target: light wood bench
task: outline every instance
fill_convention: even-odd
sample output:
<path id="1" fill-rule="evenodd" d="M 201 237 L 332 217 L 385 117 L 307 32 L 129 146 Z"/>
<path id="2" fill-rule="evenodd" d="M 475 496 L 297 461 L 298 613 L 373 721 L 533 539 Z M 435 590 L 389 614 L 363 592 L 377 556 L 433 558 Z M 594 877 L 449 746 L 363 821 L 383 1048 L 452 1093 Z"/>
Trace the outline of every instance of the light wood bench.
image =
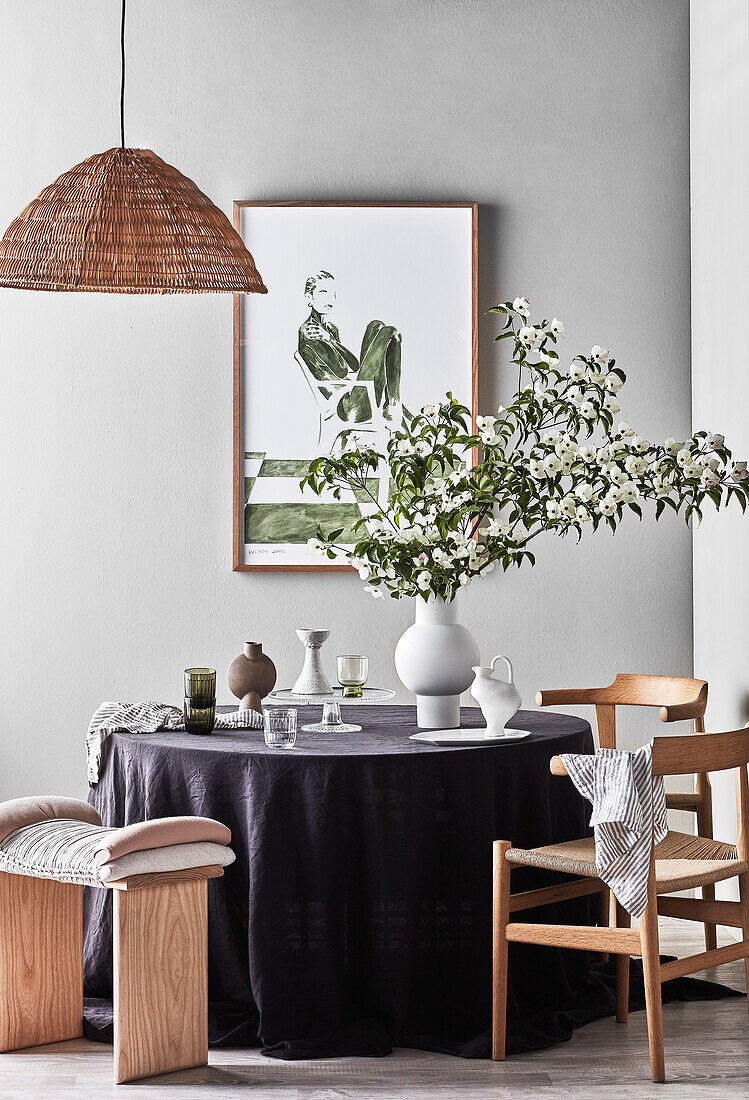
<path id="1" fill-rule="evenodd" d="M 99 884 L 113 894 L 113 935 L 114 1081 L 120 1083 L 207 1064 L 207 882 L 224 874 L 222 865 L 210 865 L 133 876 Z M 83 883 L 34 876 L 0 869 L 0 1052 L 74 1039 L 83 1035 Z"/>

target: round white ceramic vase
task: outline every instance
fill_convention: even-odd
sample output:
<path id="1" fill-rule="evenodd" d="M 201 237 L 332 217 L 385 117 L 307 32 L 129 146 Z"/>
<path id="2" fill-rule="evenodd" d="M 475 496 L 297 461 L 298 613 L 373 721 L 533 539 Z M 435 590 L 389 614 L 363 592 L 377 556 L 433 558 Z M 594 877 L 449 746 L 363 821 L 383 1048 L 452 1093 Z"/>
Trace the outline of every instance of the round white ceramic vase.
<path id="1" fill-rule="evenodd" d="M 432 598 L 427 602 L 420 598 L 415 598 L 415 621 L 400 638 L 395 650 L 395 667 L 401 682 L 417 696 L 417 723 L 419 727 L 431 729 L 451 729 L 460 727 L 460 694 L 469 688 L 474 678 L 473 668 L 479 662 L 479 647 L 468 630 L 457 622 L 456 599 L 448 604 Z"/>

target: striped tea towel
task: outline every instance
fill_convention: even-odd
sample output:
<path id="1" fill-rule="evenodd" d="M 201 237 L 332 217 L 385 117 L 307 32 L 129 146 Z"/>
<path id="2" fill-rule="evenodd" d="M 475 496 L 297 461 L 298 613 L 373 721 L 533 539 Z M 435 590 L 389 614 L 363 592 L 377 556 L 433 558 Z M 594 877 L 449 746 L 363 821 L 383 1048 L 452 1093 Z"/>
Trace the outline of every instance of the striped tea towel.
<path id="1" fill-rule="evenodd" d="M 151 701 L 142 703 L 104 702 L 99 706 L 91 719 L 86 737 L 88 782 L 92 788 L 99 780 L 103 744 L 112 732 L 121 731 L 136 733 L 153 733 L 160 729 L 177 730 L 185 729 L 183 709 L 158 702 Z M 244 728 L 262 729 L 264 716 L 252 709 L 235 711 L 227 714 L 215 713 L 215 729 Z"/>
<path id="2" fill-rule="evenodd" d="M 611 749 L 599 749 L 595 755 L 565 754 L 560 757 L 570 777 L 580 793 L 592 803 L 593 810 L 590 823 L 594 828 L 596 869 L 601 879 L 611 888 L 618 900 L 633 917 L 640 917 L 647 905 L 647 883 L 649 871 L 651 836 L 654 818 L 655 844 L 661 842 L 668 834 L 663 776 L 652 777 L 651 762 L 651 745 L 633 752 Z"/>

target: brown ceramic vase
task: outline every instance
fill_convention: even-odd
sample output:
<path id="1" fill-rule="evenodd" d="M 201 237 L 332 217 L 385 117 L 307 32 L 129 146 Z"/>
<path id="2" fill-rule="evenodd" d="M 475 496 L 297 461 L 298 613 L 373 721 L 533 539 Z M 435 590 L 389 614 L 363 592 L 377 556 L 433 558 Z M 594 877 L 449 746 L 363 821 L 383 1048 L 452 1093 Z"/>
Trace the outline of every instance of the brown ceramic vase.
<path id="1" fill-rule="evenodd" d="M 275 686 L 277 673 L 273 662 L 262 650 L 262 644 L 257 642 L 245 642 L 242 653 L 231 662 L 227 675 L 228 685 L 233 695 L 240 699 L 239 710 L 250 709 L 262 713 L 261 701 Z"/>

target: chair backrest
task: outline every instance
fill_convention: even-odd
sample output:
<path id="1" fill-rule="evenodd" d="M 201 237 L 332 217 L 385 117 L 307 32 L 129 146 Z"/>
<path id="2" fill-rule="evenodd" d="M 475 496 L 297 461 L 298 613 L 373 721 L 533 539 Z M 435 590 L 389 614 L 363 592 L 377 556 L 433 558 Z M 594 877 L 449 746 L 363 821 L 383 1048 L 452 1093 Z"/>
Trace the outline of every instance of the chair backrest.
<path id="1" fill-rule="evenodd" d="M 618 674 L 610 685 L 598 688 L 566 689 L 537 692 L 536 701 L 539 706 L 587 704 L 595 706 L 600 748 L 616 748 L 616 706 L 659 707 L 661 721 L 666 722 L 694 719 L 696 733 L 704 730 L 703 719 L 707 704 L 708 682 L 692 678 L 631 674 Z"/>
<path id="2" fill-rule="evenodd" d="M 322 393 L 320 387 L 322 383 L 318 382 L 311 373 L 308 366 L 298 351 L 294 354 L 294 358 L 300 368 L 313 396 L 318 412 L 322 417 L 327 412 L 334 394 L 327 397 Z"/>
<path id="3" fill-rule="evenodd" d="M 749 860 L 749 780 L 747 774 L 747 763 L 749 759 L 749 729 L 745 728 L 723 733 L 676 737 L 657 737 L 652 740 L 652 775 L 680 775 L 697 771 L 710 772 L 735 769 L 736 787 L 737 851 L 740 859 Z"/>
<path id="4" fill-rule="evenodd" d="M 652 775 L 656 776 L 689 774 L 702 771 L 707 772 L 736 770 L 737 848 L 739 858 L 749 861 L 749 778 L 747 774 L 747 764 L 749 760 L 749 728 L 745 728 L 724 733 L 663 737 L 655 737 L 652 742 Z M 568 775 L 563 763 L 557 755 L 550 761 L 550 769 L 553 775 Z"/>
<path id="5" fill-rule="evenodd" d="M 677 775 L 693 773 L 698 770 L 713 772 L 744 768 L 749 760 L 749 729 L 744 728 L 730 732 L 682 736 L 655 737 L 652 742 L 652 771 L 654 775 Z"/>

